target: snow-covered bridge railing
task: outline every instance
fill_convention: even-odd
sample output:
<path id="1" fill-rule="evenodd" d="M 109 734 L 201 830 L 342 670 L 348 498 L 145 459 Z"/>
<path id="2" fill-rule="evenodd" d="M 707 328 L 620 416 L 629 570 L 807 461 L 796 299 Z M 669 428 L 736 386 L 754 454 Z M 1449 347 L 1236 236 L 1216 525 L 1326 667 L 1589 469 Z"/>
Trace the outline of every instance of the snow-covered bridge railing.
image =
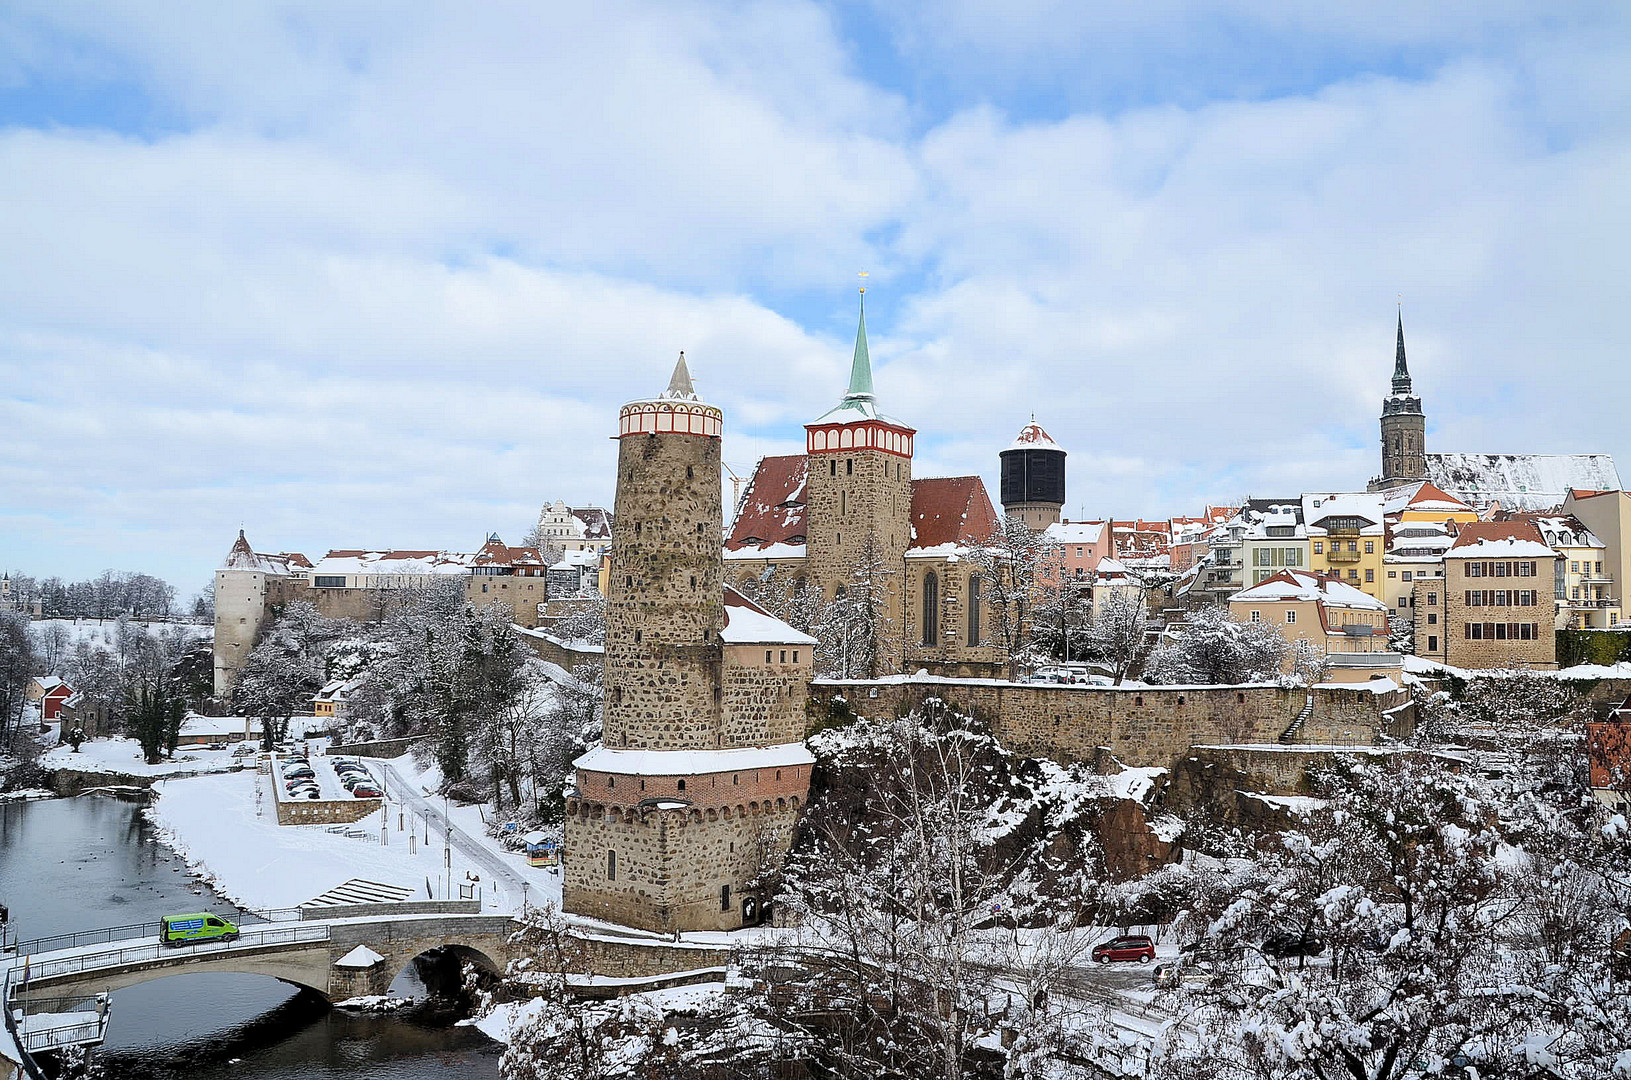
<path id="1" fill-rule="evenodd" d="M 192 957 L 261 949 L 269 946 L 324 942 L 330 938 L 330 928 L 325 924 L 302 923 L 282 926 L 254 927 L 243 929 L 236 940 L 186 943 L 181 945 L 165 945 L 158 942 L 156 929 L 151 940 L 134 939 L 110 943 L 112 947 L 106 949 L 62 950 L 41 954 L 18 954 L 13 960 L 14 967 L 20 968 L 19 989 L 35 981 L 107 969 Z"/>

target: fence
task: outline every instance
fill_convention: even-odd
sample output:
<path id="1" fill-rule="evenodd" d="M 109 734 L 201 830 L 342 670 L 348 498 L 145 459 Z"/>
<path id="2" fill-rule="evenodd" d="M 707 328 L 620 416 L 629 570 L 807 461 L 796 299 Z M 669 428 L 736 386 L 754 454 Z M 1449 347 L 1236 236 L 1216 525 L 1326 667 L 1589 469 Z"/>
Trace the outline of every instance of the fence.
<path id="1" fill-rule="evenodd" d="M 284 927 L 244 930 L 234 941 L 218 940 L 170 945 L 159 944 L 156 940 L 149 944 L 133 945 L 109 951 L 98 951 L 36 962 L 31 959 L 25 964 L 23 986 L 36 979 L 52 978 L 178 956 L 209 955 L 243 949 L 298 943 L 327 941 L 330 935 L 329 926 L 302 923 Z"/>

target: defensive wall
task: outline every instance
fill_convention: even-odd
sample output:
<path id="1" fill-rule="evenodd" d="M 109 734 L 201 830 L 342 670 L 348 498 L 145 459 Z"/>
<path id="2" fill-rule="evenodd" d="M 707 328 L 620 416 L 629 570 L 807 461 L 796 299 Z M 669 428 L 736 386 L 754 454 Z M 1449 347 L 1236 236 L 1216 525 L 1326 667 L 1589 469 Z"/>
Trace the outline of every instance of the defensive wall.
<path id="1" fill-rule="evenodd" d="M 603 649 L 597 646 L 566 642 L 540 630 L 519 627 L 523 640 L 539 658 L 571 672 L 575 666 L 582 664 L 601 665 L 603 658 Z"/>
<path id="2" fill-rule="evenodd" d="M 955 679 L 918 675 L 869 680 L 816 680 L 811 683 L 811 717 L 817 724 L 853 714 L 876 717 L 902 714 L 935 697 L 990 724 L 996 737 L 1012 752 L 1067 762 L 1094 763 L 1103 747 L 1124 765 L 1167 767 L 1196 744 L 1373 744 L 1380 736 L 1402 736 L 1411 730 L 1414 717 L 1409 693 L 1390 684 L 1381 693 L 1362 685 L 1283 688 L 1275 684 L 1215 686 L 1115 687 L 1025 684 L 983 679 Z"/>

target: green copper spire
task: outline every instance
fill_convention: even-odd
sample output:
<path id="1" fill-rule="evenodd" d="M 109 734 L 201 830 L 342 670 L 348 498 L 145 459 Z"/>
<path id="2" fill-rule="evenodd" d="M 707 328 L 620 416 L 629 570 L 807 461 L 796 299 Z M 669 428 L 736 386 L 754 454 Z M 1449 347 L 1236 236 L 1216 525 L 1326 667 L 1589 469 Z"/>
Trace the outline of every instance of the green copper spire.
<path id="1" fill-rule="evenodd" d="M 864 311 L 864 287 L 861 291 L 860 313 L 851 374 L 846 399 L 864 398 L 869 400 L 873 398 L 873 385 L 866 334 Z"/>
<path id="2" fill-rule="evenodd" d="M 1392 392 L 1396 395 L 1409 394 L 1412 388 L 1411 379 L 1407 368 L 1406 353 L 1402 324 L 1402 306 L 1399 313 L 1396 348 L 1396 365 L 1392 380 Z"/>

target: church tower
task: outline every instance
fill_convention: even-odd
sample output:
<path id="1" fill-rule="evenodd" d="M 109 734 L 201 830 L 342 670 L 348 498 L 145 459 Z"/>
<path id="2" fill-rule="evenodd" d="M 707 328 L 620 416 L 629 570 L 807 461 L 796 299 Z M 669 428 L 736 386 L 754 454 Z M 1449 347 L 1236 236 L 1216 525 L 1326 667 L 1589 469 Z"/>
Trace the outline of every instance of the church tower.
<path id="1" fill-rule="evenodd" d="M 901 653 L 898 641 L 902 625 L 901 577 L 905 553 L 911 541 L 913 429 L 880 413 L 876 406 L 865 326 L 864 288 L 848 390 L 839 404 L 807 426 L 807 544 L 809 577 L 828 599 L 853 586 L 858 569 L 866 566 L 868 553 L 884 570 L 886 623 L 878 630 L 875 676 L 897 672 Z"/>
<path id="2" fill-rule="evenodd" d="M 1373 490 L 1390 487 L 1425 479 L 1425 417 L 1420 398 L 1412 394 L 1412 382 L 1407 365 L 1401 313 L 1398 321 L 1395 368 L 1392 379 L 1390 395 L 1384 400 L 1380 422 L 1382 449 L 1381 477 L 1371 485 Z"/>
<path id="3" fill-rule="evenodd" d="M 1001 466 L 1000 496 L 1005 516 L 1017 518 L 1033 531 L 1041 531 L 1060 521 L 1066 498 L 1065 462 L 1066 454 L 1036 422 L 1034 418 L 1022 429 L 1013 444 L 1000 454 Z"/>

